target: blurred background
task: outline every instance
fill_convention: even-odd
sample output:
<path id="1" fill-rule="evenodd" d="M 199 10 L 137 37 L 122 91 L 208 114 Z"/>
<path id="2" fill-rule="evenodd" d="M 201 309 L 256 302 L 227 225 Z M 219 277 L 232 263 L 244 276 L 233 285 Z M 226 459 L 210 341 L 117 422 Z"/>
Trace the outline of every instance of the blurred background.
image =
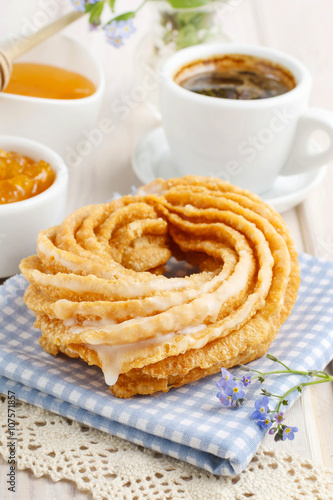
<path id="1" fill-rule="evenodd" d="M 90 183 L 86 193 L 72 191 L 72 209 L 85 203 L 106 201 L 115 190 L 124 195 L 132 186 L 140 184 L 131 169 L 131 156 L 136 144 L 145 133 L 159 124 L 157 104 L 158 80 L 157 72 L 151 76 L 152 88 L 144 88 L 144 77 L 151 66 L 156 67 L 165 56 L 180 46 L 199 42 L 193 31 L 201 29 L 204 42 L 209 25 L 199 25 L 190 17 L 187 28 L 176 41 L 171 30 L 179 28 L 167 22 L 167 2 L 151 0 L 141 9 L 134 20 L 137 30 L 122 47 L 116 48 L 106 43 L 104 32 L 89 30 L 87 15 L 70 26 L 64 32 L 84 43 L 103 64 L 107 82 L 106 95 L 100 118 L 108 117 L 113 121 L 115 128 L 100 146 L 95 148 L 90 160 Z M 308 66 L 314 78 L 311 105 L 333 110 L 333 95 L 331 88 L 333 73 L 333 59 L 330 51 L 333 46 L 333 5 L 331 0 L 278 0 L 222 0 L 214 3 L 214 10 L 210 13 L 209 24 L 213 29 L 209 39 L 259 44 L 284 51 L 298 58 Z M 26 34 L 39 28 L 73 8 L 70 0 L 0 0 L 0 39 L 20 33 Z M 141 3 L 137 0 L 118 0 L 118 13 L 130 10 Z M 119 113 L 119 103 L 127 106 L 127 112 Z M 333 184 L 333 172 L 327 175 L 329 183 Z M 324 144 L 326 138 L 320 137 L 316 139 Z M 178 14 L 176 22 L 184 21 Z M 0 115 L 1 120 L 6 118 Z"/>

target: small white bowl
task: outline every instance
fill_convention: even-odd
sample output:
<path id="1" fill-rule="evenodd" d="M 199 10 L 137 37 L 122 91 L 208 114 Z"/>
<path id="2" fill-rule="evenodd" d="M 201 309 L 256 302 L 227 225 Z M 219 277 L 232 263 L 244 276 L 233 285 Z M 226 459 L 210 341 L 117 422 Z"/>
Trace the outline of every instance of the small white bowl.
<path id="1" fill-rule="evenodd" d="M 0 278 L 7 277 L 19 272 L 18 265 L 23 257 L 36 253 L 36 244 L 38 233 L 42 230 L 62 222 L 65 215 L 68 179 L 68 171 L 66 165 L 60 156 L 48 147 L 37 142 L 20 137 L 0 135 L 0 148 L 6 151 L 14 151 L 38 161 L 43 160 L 50 164 L 56 176 L 54 183 L 43 192 L 29 199 L 17 202 L 0 205 Z"/>
<path id="2" fill-rule="evenodd" d="M 81 152 L 82 142 L 87 143 L 87 137 L 96 125 L 103 98 L 105 87 L 105 76 L 100 62 L 83 44 L 67 36 L 60 35 L 52 37 L 20 57 L 16 62 L 28 62 L 42 64 L 48 64 L 79 73 L 91 80 L 96 87 L 96 91 L 90 96 L 78 99 L 55 99 L 32 97 L 0 92 L 0 134 L 23 136 L 33 140 L 39 141 L 53 149 L 62 156 L 70 167 L 70 158 L 85 155 Z"/>

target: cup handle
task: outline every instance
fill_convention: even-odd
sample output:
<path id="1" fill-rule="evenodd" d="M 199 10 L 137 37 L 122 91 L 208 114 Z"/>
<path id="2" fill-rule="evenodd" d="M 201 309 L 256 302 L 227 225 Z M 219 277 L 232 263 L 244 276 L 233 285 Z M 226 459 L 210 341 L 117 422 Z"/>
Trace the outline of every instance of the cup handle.
<path id="1" fill-rule="evenodd" d="M 310 108 L 299 119 L 293 146 L 288 159 L 280 174 L 285 176 L 298 174 L 304 172 L 316 169 L 324 165 L 333 159 L 333 112 L 319 108 Z M 321 130 L 327 133 L 330 139 L 330 144 L 324 151 L 310 152 L 310 142 L 312 133 L 317 130 Z"/>

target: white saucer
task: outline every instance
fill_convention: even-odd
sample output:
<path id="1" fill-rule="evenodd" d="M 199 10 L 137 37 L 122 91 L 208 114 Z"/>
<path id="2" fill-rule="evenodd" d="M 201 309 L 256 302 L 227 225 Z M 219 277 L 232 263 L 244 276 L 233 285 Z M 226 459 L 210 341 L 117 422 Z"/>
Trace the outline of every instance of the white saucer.
<path id="1" fill-rule="evenodd" d="M 180 176 L 176 165 L 171 155 L 162 126 L 154 129 L 142 138 L 135 149 L 132 158 L 132 164 L 134 172 L 141 181 L 146 184 L 159 177 L 166 179 Z M 268 191 L 261 195 L 262 199 L 273 206 L 277 211 L 281 213 L 295 206 L 305 199 L 308 193 L 316 187 L 321 182 L 325 175 L 327 168 L 328 167 L 324 166 L 319 169 L 306 173 L 287 177 L 283 176 L 278 177 L 273 187 Z"/>

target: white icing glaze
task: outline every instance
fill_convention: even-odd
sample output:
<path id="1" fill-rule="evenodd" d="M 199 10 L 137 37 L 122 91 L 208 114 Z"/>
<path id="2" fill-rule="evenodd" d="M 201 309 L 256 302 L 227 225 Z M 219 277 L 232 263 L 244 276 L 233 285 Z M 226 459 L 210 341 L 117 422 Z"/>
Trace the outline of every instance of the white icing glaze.
<path id="1" fill-rule="evenodd" d="M 207 328 L 207 325 L 203 324 L 196 326 L 189 326 L 182 329 L 177 332 L 177 335 L 190 335 L 198 332 Z"/>
<path id="2" fill-rule="evenodd" d="M 81 270 L 80 269 L 80 265 L 77 264 L 69 261 L 59 255 L 59 250 L 55 247 L 54 246 L 51 250 L 49 247 L 50 247 L 50 243 L 49 241 L 47 245 L 41 238 L 38 242 L 38 249 L 42 254 L 48 258 L 53 257 L 55 261 L 67 269 L 73 272 Z"/>
<path id="3" fill-rule="evenodd" d="M 128 308 L 124 310 L 119 302 L 115 303 L 104 302 L 100 301 L 97 306 L 95 302 L 84 302 L 74 303 L 66 299 L 60 299 L 52 304 L 53 312 L 57 319 L 63 320 L 65 326 L 70 327 L 78 325 L 78 321 L 73 317 L 78 315 L 82 317 L 91 316 L 96 316 L 102 319 L 88 322 L 84 321 L 82 325 L 101 329 L 107 327 L 125 319 L 128 314 Z M 171 307 L 183 304 L 187 301 L 196 297 L 199 293 L 194 288 L 180 293 L 174 292 L 164 296 L 155 296 L 144 298 L 144 306 L 140 308 L 144 311 L 146 316 L 166 310 Z M 134 300 L 134 309 L 138 308 L 138 300 Z M 112 309 L 108 308 L 109 304 L 117 307 Z M 130 301 L 125 301 L 131 306 Z"/>
<path id="4" fill-rule="evenodd" d="M 184 322 L 189 326 L 197 326 L 203 323 L 207 319 L 214 322 L 218 315 L 222 304 L 231 298 L 239 294 L 246 285 L 248 277 L 251 261 L 249 255 L 245 253 L 243 259 L 238 262 L 236 266 L 235 271 L 227 281 L 224 281 L 225 271 L 223 271 L 211 281 L 209 283 L 211 290 L 220 283 L 220 287 L 212 293 L 205 293 L 188 303 L 178 306 L 173 307 L 168 310 L 157 315 L 140 318 L 131 319 L 115 325 L 107 322 L 95 321 L 91 327 L 81 326 L 75 326 L 70 329 L 74 334 L 80 334 L 86 332 L 86 342 L 96 345 L 102 343 L 113 345 L 123 343 L 122 339 L 131 334 L 130 330 L 135 330 L 138 339 L 148 335 L 152 331 L 158 331 L 160 337 L 164 334 L 180 330 L 179 322 Z M 156 327 L 156 320 L 160 321 L 157 329 Z"/>
<path id="5" fill-rule="evenodd" d="M 84 344 L 90 349 L 96 352 L 100 359 L 106 383 L 110 386 L 114 385 L 116 383 L 121 372 L 124 361 L 126 361 L 134 359 L 142 354 L 145 349 L 153 347 L 157 348 L 174 338 L 175 334 L 170 334 L 156 340 L 156 338 L 134 343 L 116 346 L 100 345 L 96 345 Z"/>
<path id="6" fill-rule="evenodd" d="M 98 353 L 101 363 L 106 383 L 110 386 L 114 385 L 117 381 L 122 369 L 124 362 L 129 362 L 141 356 L 144 350 L 148 348 L 155 347 L 159 348 L 171 341 L 179 334 L 184 337 L 177 342 L 178 350 L 195 349 L 199 349 L 207 344 L 207 338 L 196 339 L 191 335 L 208 327 L 205 324 L 194 327 L 187 327 L 175 333 L 168 334 L 160 337 L 129 344 L 113 346 L 107 345 L 98 345 L 84 344 L 90 349 Z M 210 333 L 210 340 L 219 337 L 223 331 L 235 328 L 244 321 L 248 317 L 258 298 L 258 294 L 256 293 L 251 295 L 243 306 L 231 317 L 226 318 L 219 327 L 214 328 Z"/>
<path id="7" fill-rule="evenodd" d="M 172 290 L 181 290 L 195 284 L 184 278 L 175 278 L 162 280 L 158 279 L 148 282 L 140 282 L 127 284 L 118 282 L 114 283 L 106 283 L 102 279 L 90 274 L 85 276 L 57 275 L 52 275 L 44 274 L 35 269 L 32 273 L 32 278 L 42 286 L 46 286 L 51 285 L 60 288 L 66 289 L 76 293 L 84 292 L 99 293 L 103 293 L 106 287 L 111 288 L 115 294 L 126 297 L 130 299 L 144 296 L 154 292 L 164 292 Z M 83 278 L 90 278 L 89 280 Z"/>

